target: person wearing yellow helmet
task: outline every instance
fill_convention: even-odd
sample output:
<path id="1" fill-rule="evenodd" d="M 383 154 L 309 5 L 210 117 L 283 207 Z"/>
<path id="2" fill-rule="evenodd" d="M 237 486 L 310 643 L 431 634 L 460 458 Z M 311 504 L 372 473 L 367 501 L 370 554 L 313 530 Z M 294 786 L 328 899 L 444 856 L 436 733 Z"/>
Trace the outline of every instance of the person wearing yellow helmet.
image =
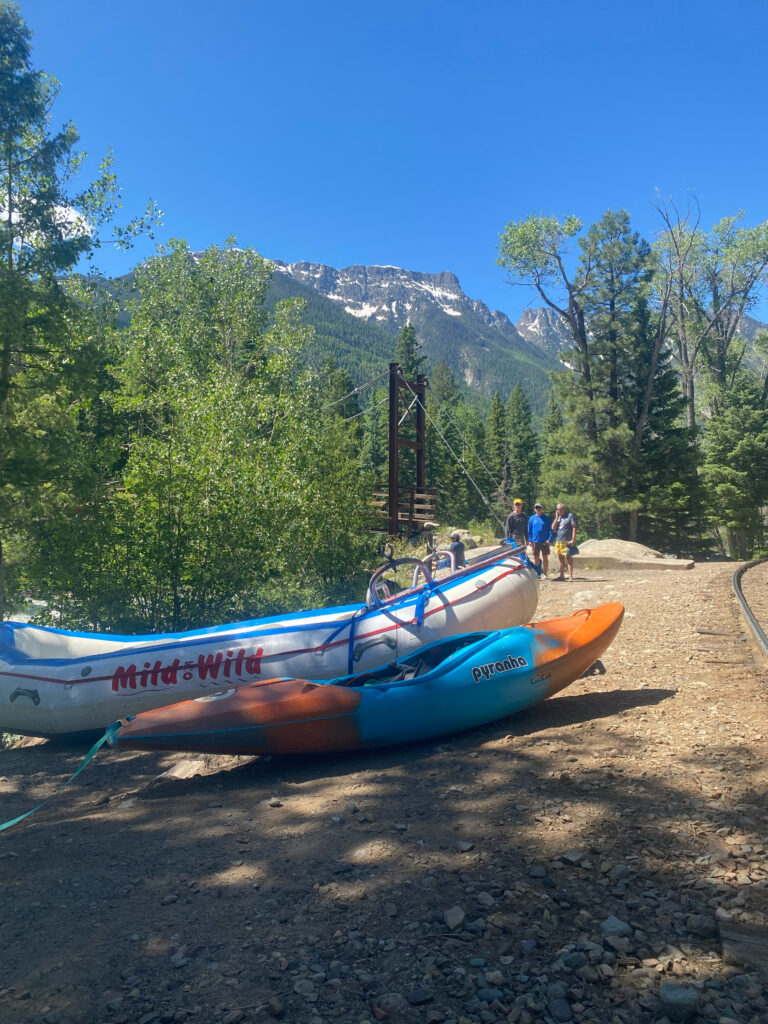
<path id="1" fill-rule="evenodd" d="M 511 539 L 517 546 L 524 549 L 528 542 L 528 517 L 523 512 L 523 502 L 521 498 L 515 498 L 513 503 L 514 507 L 513 511 L 508 515 L 505 525 L 505 539 Z"/>

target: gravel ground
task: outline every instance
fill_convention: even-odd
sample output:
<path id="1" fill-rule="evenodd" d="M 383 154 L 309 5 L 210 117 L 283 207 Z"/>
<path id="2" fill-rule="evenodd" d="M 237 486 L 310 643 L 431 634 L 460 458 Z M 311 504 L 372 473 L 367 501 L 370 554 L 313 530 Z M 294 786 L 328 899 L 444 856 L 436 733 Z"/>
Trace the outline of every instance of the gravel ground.
<path id="1" fill-rule="evenodd" d="M 104 751 L 55 802 L 0 838 L 4 951 L 0 961 L 0 1019 L 5 1023 L 260 1022 L 474 1024 L 482 1022 L 629 1024 L 680 1020 L 751 1024 L 768 1022 L 768 938 L 768 848 L 765 791 L 768 744 L 768 673 L 749 644 L 731 592 L 732 565 L 701 564 L 691 571 L 579 570 L 574 583 L 543 582 L 538 617 L 547 618 L 606 600 L 623 600 L 628 612 L 616 642 L 603 658 L 606 673 L 591 675 L 532 711 L 441 742 L 371 754 L 292 760 L 205 758 Z M 52 792 L 78 765 L 84 745 L 38 741 L 0 753 L 2 817 L 18 814 Z"/>

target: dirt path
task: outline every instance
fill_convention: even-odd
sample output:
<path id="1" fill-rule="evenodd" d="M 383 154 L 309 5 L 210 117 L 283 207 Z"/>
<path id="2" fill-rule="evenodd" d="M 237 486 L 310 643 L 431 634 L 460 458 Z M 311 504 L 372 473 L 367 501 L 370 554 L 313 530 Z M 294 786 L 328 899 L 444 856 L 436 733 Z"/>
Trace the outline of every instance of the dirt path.
<path id="1" fill-rule="evenodd" d="M 216 1024 L 256 1021 L 338 1022 L 591 1022 L 601 1024 L 683 1020 L 766 1024 L 766 974 L 722 962 L 719 929 L 767 924 L 768 675 L 746 639 L 730 588 L 732 566 L 713 564 L 685 572 L 580 571 L 574 584 L 542 583 L 539 619 L 607 600 L 623 600 L 628 611 L 618 639 L 603 659 L 607 673 L 584 679 L 538 709 L 447 741 L 368 755 L 299 760 L 209 758 L 194 767 L 183 756 L 104 752 L 56 802 L 0 838 L 3 944 L 0 960 L 0 1021 L 123 1024 L 186 1020 Z M 6 819 L 44 797 L 76 767 L 85 748 L 49 741 L 0 753 L 0 807 Z M 203 777 L 155 779 L 173 765 Z"/>

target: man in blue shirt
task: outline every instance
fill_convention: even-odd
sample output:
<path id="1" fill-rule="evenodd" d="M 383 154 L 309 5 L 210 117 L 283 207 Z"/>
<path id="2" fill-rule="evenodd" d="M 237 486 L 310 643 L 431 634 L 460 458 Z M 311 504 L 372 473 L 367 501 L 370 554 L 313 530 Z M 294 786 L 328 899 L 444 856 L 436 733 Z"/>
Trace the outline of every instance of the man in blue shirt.
<path id="1" fill-rule="evenodd" d="M 543 578 L 547 579 L 549 564 L 550 543 L 552 535 L 552 523 L 550 519 L 543 511 L 543 507 L 541 503 L 536 502 L 534 506 L 534 515 L 528 519 L 528 537 L 533 549 L 533 558 L 535 565 L 543 565 Z"/>

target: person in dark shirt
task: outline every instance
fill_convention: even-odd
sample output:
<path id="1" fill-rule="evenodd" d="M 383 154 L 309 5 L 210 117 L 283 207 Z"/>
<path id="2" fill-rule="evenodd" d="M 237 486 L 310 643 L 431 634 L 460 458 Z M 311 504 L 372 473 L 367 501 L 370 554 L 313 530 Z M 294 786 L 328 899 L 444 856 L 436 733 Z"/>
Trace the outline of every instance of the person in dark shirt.
<path id="1" fill-rule="evenodd" d="M 455 565 L 457 569 L 466 566 L 465 547 L 461 540 L 459 533 L 456 531 L 451 534 L 451 544 L 449 550 L 454 555 Z"/>
<path id="2" fill-rule="evenodd" d="M 514 501 L 514 509 L 507 518 L 505 526 L 505 538 L 513 540 L 516 545 L 523 548 L 527 545 L 528 539 L 528 517 L 522 512 L 523 504 L 522 499 L 516 498 Z"/>

